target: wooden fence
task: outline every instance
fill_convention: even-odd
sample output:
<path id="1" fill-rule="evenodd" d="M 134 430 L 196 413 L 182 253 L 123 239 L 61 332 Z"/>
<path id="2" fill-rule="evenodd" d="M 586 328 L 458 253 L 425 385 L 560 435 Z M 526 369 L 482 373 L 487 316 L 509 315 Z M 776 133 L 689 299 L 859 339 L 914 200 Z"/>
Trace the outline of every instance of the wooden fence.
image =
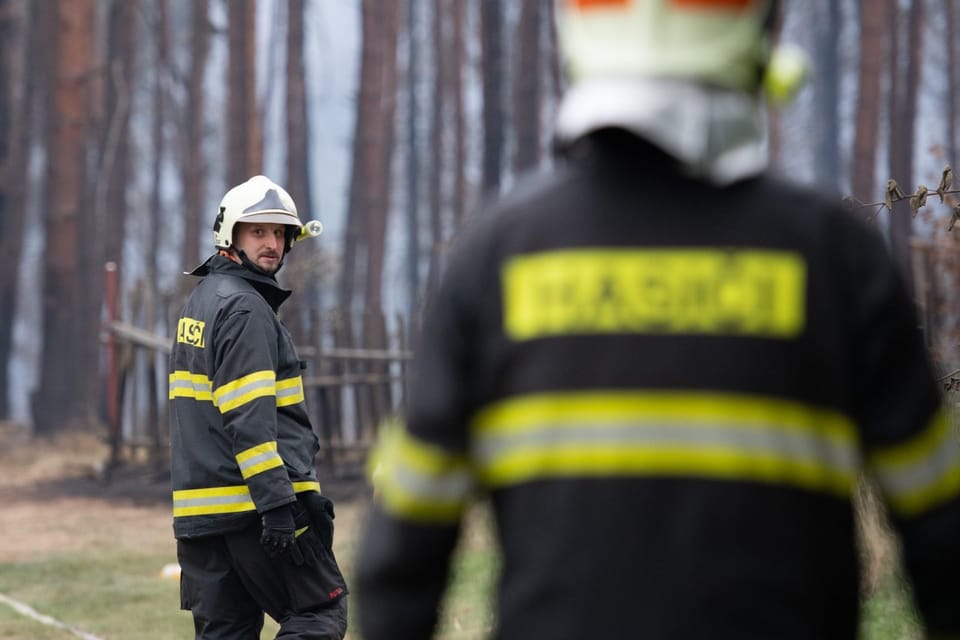
<path id="1" fill-rule="evenodd" d="M 391 328 L 382 314 L 366 317 L 363 327 L 377 327 L 378 343 L 387 346 L 375 349 L 360 347 L 351 337 L 352 318 L 333 312 L 317 324 L 312 344 L 298 345 L 298 353 L 305 366 L 303 381 L 308 413 L 320 441 L 320 458 L 325 470 L 341 477 L 359 473 L 379 423 L 388 416 L 402 411 L 405 395 L 405 381 L 411 354 L 406 341 L 406 327 L 401 317 L 394 318 Z M 107 320 L 103 340 L 106 352 L 105 409 L 111 452 L 108 467 L 113 468 L 130 459 L 154 464 L 160 469 L 166 469 L 168 462 L 169 432 L 167 407 L 168 363 L 172 339 L 117 320 Z"/>

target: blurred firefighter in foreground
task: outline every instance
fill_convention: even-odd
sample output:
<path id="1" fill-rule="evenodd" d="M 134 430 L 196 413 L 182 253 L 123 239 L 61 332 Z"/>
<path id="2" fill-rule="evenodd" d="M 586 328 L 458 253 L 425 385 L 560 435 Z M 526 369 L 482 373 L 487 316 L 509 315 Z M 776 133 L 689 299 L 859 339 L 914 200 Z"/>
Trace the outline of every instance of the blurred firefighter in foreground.
<path id="1" fill-rule="evenodd" d="M 560 8 L 560 36 L 573 80 L 556 122 L 558 161 L 549 176 L 525 183 L 477 217 L 459 240 L 438 292 L 427 305 L 404 427 L 385 432 L 372 464 L 379 465 L 378 496 L 358 558 L 357 609 L 364 640 L 428 638 L 434 627 L 463 513 L 477 491 L 490 497 L 503 569 L 496 590 L 496 639 L 856 639 L 858 630 L 859 572 L 852 498 L 862 469 L 874 475 L 901 539 L 906 570 L 926 627 L 946 637 L 960 631 L 960 461 L 910 300 L 882 239 L 830 199 L 767 175 L 762 119 L 764 86 L 789 94 L 782 77 L 769 77 L 770 29 L 776 7 L 763 0 L 570 0 Z"/>
<path id="2" fill-rule="evenodd" d="M 315 464 L 318 442 L 306 412 L 300 362 L 287 329 L 277 318 L 277 309 L 291 293 L 278 285 L 275 276 L 296 239 L 320 234 L 321 224 L 314 220 L 302 226 L 295 205 L 287 192 L 264 176 L 256 176 L 226 192 L 213 228 L 217 252 L 190 274 L 202 277 L 181 314 L 170 365 L 171 443 L 174 525 L 181 571 L 181 606 L 192 611 L 197 639 L 259 639 L 265 612 L 280 624 L 279 639 L 339 640 L 346 634 L 346 587 L 332 551 L 333 504 L 321 494 Z"/>

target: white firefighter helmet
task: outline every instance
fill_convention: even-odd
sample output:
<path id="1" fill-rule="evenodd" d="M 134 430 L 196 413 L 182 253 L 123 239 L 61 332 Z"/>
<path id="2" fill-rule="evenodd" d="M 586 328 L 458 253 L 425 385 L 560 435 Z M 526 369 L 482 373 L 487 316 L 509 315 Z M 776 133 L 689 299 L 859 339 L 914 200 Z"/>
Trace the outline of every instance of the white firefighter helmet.
<path id="1" fill-rule="evenodd" d="M 776 0 L 559 0 L 562 6 L 557 24 L 571 80 L 575 82 L 615 78 L 650 77 L 692 80 L 715 86 L 751 92 L 760 88 L 770 51 L 769 33 Z"/>
<path id="2" fill-rule="evenodd" d="M 236 223 L 275 223 L 289 226 L 285 250 L 289 251 L 293 240 L 303 227 L 295 204 L 287 191 L 265 176 L 257 174 L 245 182 L 230 189 L 221 200 L 217 217 L 213 228 L 215 248 L 228 249 L 233 246 L 233 233 Z"/>

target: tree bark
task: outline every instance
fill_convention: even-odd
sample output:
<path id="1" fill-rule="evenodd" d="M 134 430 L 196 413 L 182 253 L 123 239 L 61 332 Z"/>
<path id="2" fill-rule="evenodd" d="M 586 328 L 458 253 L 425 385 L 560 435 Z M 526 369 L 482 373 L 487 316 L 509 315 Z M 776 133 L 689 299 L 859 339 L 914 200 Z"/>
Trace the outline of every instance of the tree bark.
<path id="1" fill-rule="evenodd" d="M 354 131 L 350 191 L 342 254 L 342 266 L 339 290 L 339 305 L 348 316 L 353 310 L 358 275 L 364 255 L 369 183 L 374 177 L 371 165 L 371 157 L 378 143 L 376 127 L 381 97 L 380 74 L 382 53 L 379 39 L 381 18 L 377 1 L 364 0 L 361 5 L 361 55 L 358 86 L 357 109 Z"/>
<path id="2" fill-rule="evenodd" d="M 839 142 L 839 99 L 840 76 L 839 46 L 841 21 L 840 0 L 824 0 L 819 9 L 815 37 L 815 59 L 817 81 L 814 85 L 817 119 L 821 124 L 816 134 L 815 170 L 817 183 L 839 189 L 841 180 Z"/>
<path id="3" fill-rule="evenodd" d="M 81 317 L 83 284 L 78 240 L 80 212 L 85 202 L 85 155 L 86 130 L 89 114 L 89 88 L 93 57 L 94 0 L 71 0 L 57 5 L 58 25 L 56 36 L 55 88 L 53 95 L 53 110 L 56 122 L 48 151 L 48 185 L 55 185 L 45 220 L 47 245 L 44 252 L 43 283 L 43 341 L 39 390 L 33 401 L 35 433 L 45 435 L 87 418 L 87 409 L 77 377 L 96 375 L 96 362 L 83 362 L 80 343 L 88 336 L 76 334 L 77 321 Z"/>
<path id="4" fill-rule="evenodd" d="M 858 73 L 858 87 L 852 173 L 852 188 L 854 196 L 866 202 L 871 202 L 878 197 L 875 178 L 877 135 L 879 122 L 880 86 L 884 57 L 884 45 L 887 16 L 887 1 L 860 0 L 859 6 L 860 20 L 860 57 Z"/>
<path id="5" fill-rule="evenodd" d="M 484 195 L 494 194 L 499 191 L 502 179 L 502 165 L 505 119 L 502 93 L 503 63 L 502 41 L 503 17 L 501 0 L 485 0 L 480 3 L 481 23 L 482 85 L 483 104 L 482 113 L 483 135 L 482 168 L 481 184 Z"/>
<path id="6" fill-rule="evenodd" d="M 290 0 L 287 5 L 286 80 L 286 188 L 297 205 L 301 220 L 306 222 L 319 216 L 314 210 L 310 188 L 310 166 L 308 149 L 310 136 L 306 88 L 305 84 L 306 70 L 304 55 L 304 29 L 306 0 Z M 297 295 L 289 301 L 285 316 L 294 338 L 301 343 L 309 339 L 310 331 L 308 323 L 318 290 L 310 267 L 312 254 L 317 246 L 307 243 L 285 259 L 287 276 L 292 274 Z"/>
<path id="7" fill-rule="evenodd" d="M 943 0 L 946 26 L 945 31 L 947 57 L 946 68 L 947 79 L 946 100 L 946 113 L 947 141 L 945 147 L 947 163 L 953 165 L 957 160 L 957 127 L 956 123 L 957 111 L 957 93 L 960 82 L 957 72 L 957 45 L 955 40 L 957 36 L 957 16 L 954 5 L 955 0 Z"/>
<path id="8" fill-rule="evenodd" d="M 540 143 L 541 74 L 540 51 L 541 0 L 522 0 L 520 19 L 516 34 L 516 68 L 513 75 L 514 85 L 514 119 L 516 135 L 516 147 L 514 161 L 514 169 L 517 174 L 536 168 L 541 156 Z"/>
<path id="9" fill-rule="evenodd" d="M 442 201 L 445 163 L 443 144 L 445 98 L 449 64 L 446 59 L 448 48 L 444 32 L 444 0 L 433 0 L 432 23 L 433 58 L 434 62 L 433 92 L 430 117 L 430 145 L 428 179 L 431 250 L 428 271 L 428 290 L 434 289 L 438 282 L 443 241 L 443 205 Z"/>
<path id="10" fill-rule="evenodd" d="M 180 178 L 184 196 L 184 235 L 181 244 L 181 267 L 189 271 L 200 262 L 201 230 L 204 222 L 212 227 L 214 211 L 205 220 L 204 213 L 207 209 L 205 201 L 205 186 L 207 178 L 207 164 L 204 158 L 204 144 L 206 129 L 204 114 L 206 106 L 204 80 L 210 50 L 209 0 L 191 0 L 190 60 L 186 91 L 186 107 L 184 115 L 185 120 L 183 128 L 185 134 L 182 139 L 182 157 Z M 181 278 L 181 294 L 192 284 L 185 278 Z M 204 234 L 205 245 L 212 249 L 212 234 Z"/>
<path id="11" fill-rule="evenodd" d="M 229 69 L 228 73 L 229 119 L 227 149 L 227 182 L 232 187 L 261 172 L 262 162 L 262 127 L 256 101 L 256 0 L 231 0 L 226 3 L 228 12 Z"/>
<path id="12" fill-rule="evenodd" d="M 102 158 L 96 191 L 95 213 L 103 221 L 102 234 L 98 234 L 98 225 L 93 225 L 91 240 L 94 246 L 103 243 L 103 253 L 94 260 L 98 277 L 104 261 L 112 261 L 117 265 L 118 281 L 122 282 L 123 256 L 127 208 L 126 197 L 130 174 L 129 124 L 134 81 L 135 39 L 135 14 L 138 2 L 129 0 L 113 0 L 110 5 L 108 19 L 107 65 L 105 112 L 107 116 L 101 142 Z"/>
<path id="13" fill-rule="evenodd" d="M 30 50 L 17 35 L 28 20 L 27 12 L 37 12 L 34 6 L 7 0 L 0 0 L 0 253 L 7 262 L 7 268 L 0 270 L 0 388 L 0 420 L 10 419 L 9 369 L 12 353 L 12 344 L 24 232 L 24 214 L 26 174 L 26 154 L 32 117 L 28 106 L 33 97 L 34 88 L 33 76 L 24 72 L 30 62 L 26 58 Z"/>
<path id="14" fill-rule="evenodd" d="M 465 48 L 463 3 L 455 0 L 453 4 L 453 35 L 451 64 L 452 68 L 450 89 L 452 96 L 454 143 L 454 162 L 453 207 L 454 229 L 458 229 L 462 224 L 467 208 L 466 151 L 467 132 L 465 122 L 464 92 L 463 83 Z"/>
<path id="15" fill-rule="evenodd" d="M 418 90 L 420 57 L 419 39 L 416 32 L 417 16 L 417 0 L 407 0 L 406 35 L 407 39 L 406 114 L 407 118 L 406 127 L 406 179 L 406 251 L 408 314 L 411 318 L 419 307 L 420 293 L 420 258 L 419 198 L 420 160 L 418 151 L 418 119 L 419 111 Z"/>
<path id="16" fill-rule="evenodd" d="M 396 95 L 397 91 L 397 69 L 396 58 L 399 18 L 398 6 L 396 2 L 381 3 L 381 71 L 378 75 L 381 83 L 381 98 L 376 123 L 378 131 L 379 144 L 372 149 L 373 170 L 372 174 L 374 181 L 369 192 L 370 200 L 367 210 L 367 253 L 368 260 L 365 293 L 365 308 L 368 313 L 382 314 L 383 307 L 382 296 L 387 221 L 390 210 L 392 152 L 394 141 Z"/>
<path id="17" fill-rule="evenodd" d="M 891 137 L 889 155 L 890 176 L 897 181 L 905 194 L 914 191 L 914 168 L 915 134 L 918 92 L 923 48 L 922 31 L 924 16 L 924 0 L 913 0 L 908 8 L 904 9 L 907 25 L 906 66 L 899 64 L 899 55 L 891 63 Z M 900 201 L 890 213 L 890 237 L 892 252 L 903 271 L 908 289 L 912 295 L 914 288 L 910 241 L 912 230 L 912 213 L 907 201 Z M 897 25 L 901 20 L 892 20 L 891 32 L 893 44 L 899 42 Z M 899 45 L 895 49 L 899 53 Z"/>

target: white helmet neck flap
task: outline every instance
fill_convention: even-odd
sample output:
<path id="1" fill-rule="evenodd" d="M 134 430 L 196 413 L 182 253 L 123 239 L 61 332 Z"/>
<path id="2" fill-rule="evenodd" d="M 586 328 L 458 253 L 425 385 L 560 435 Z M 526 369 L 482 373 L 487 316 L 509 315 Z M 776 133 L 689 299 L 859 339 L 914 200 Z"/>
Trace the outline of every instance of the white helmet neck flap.
<path id="1" fill-rule="evenodd" d="M 232 249 L 235 225 L 239 222 L 250 223 L 272 223 L 285 225 L 291 227 L 286 234 L 285 251 L 289 252 L 294 237 L 298 234 L 302 227 L 295 204 L 287 191 L 263 175 L 258 175 L 230 189 L 221 200 L 217 217 L 213 227 L 215 247 L 219 249 Z"/>

